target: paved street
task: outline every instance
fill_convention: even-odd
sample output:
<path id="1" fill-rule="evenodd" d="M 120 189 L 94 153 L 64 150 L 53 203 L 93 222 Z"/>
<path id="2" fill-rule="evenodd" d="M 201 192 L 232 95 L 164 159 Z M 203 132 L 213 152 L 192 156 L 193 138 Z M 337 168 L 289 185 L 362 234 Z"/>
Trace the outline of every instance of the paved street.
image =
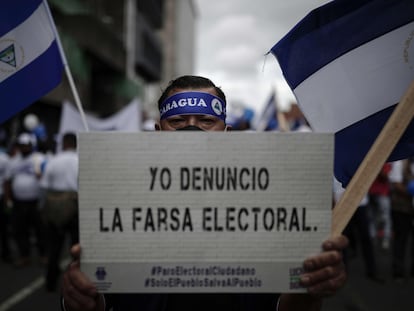
<path id="1" fill-rule="evenodd" d="M 407 269 L 407 278 L 403 281 L 398 282 L 392 279 L 391 274 L 391 266 L 390 253 L 377 249 L 376 254 L 377 262 L 380 274 L 384 279 L 385 283 L 378 283 L 368 279 L 365 275 L 361 252 L 359 251 L 357 257 L 350 260 L 349 264 L 348 281 L 345 287 L 335 297 L 327 299 L 325 304 L 323 310 L 346 311 L 406 311 L 414 310 L 414 277 L 408 278 L 408 266 Z"/>
<path id="2" fill-rule="evenodd" d="M 39 263 L 34 255 L 31 265 L 20 269 L 13 268 L 10 264 L 1 263 L 0 266 L 1 283 L 0 288 L 0 311 L 13 310 L 17 311 L 30 310 L 42 310 L 46 311 L 59 310 L 59 296 L 58 292 L 52 293 L 47 292 L 44 287 L 44 278 L 43 278 L 45 267 Z"/>
<path id="3" fill-rule="evenodd" d="M 376 252 L 379 266 L 381 273 L 385 280 L 382 284 L 371 281 L 365 277 L 363 263 L 359 252 L 349 263 L 349 279 L 346 286 L 335 297 L 327 299 L 322 310 L 347 311 L 410 311 L 414 310 L 414 278 L 408 278 L 403 282 L 399 283 L 392 280 L 390 272 L 390 259 L 389 252 L 385 252 L 378 249 Z M 0 263 L 0 274 L 1 278 L 0 297 L 0 311 L 22 311 L 31 310 L 54 311 L 59 310 L 59 292 L 49 293 L 44 289 L 43 277 L 44 269 L 38 262 L 36 257 L 33 257 L 32 264 L 22 269 L 11 268 L 10 264 Z"/>

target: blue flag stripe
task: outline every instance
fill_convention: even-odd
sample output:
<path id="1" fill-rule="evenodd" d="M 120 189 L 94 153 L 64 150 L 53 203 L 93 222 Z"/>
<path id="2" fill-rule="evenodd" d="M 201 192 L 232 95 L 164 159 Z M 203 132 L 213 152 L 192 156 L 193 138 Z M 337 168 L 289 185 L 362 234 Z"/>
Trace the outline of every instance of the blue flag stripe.
<path id="1" fill-rule="evenodd" d="M 381 111 L 342 130 L 335 133 L 335 149 L 334 172 L 336 177 L 343 185 L 347 185 L 377 137 L 395 108 L 396 104 Z M 407 128 L 400 140 L 397 148 L 395 148 L 388 159 L 388 161 L 394 161 L 405 158 L 409 155 L 414 155 L 414 120 Z"/>
<path id="2" fill-rule="evenodd" d="M 7 33 L 26 20 L 39 6 L 42 2 L 42 0 L 11 0 L 5 1 L 0 6 L 0 38 Z"/>
<path id="3" fill-rule="evenodd" d="M 3 81 L 0 85 L 0 93 L 2 96 L 0 110 L 0 123 L 3 122 L 32 103 L 36 99 L 45 95 L 60 83 L 62 76 L 62 67 L 61 60 L 56 41 L 54 41 L 47 51 L 35 60 L 29 65 L 22 69 L 16 74 Z M 60 71 L 55 69 L 60 67 Z"/>
<path id="4" fill-rule="evenodd" d="M 294 89 L 311 75 L 330 62 L 351 50 L 386 33 L 414 21 L 414 0 L 342 0 L 332 2 L 313 11 L 305 18 L 271 49 L 272 53 L 276 56 L 290 87 Z"/>

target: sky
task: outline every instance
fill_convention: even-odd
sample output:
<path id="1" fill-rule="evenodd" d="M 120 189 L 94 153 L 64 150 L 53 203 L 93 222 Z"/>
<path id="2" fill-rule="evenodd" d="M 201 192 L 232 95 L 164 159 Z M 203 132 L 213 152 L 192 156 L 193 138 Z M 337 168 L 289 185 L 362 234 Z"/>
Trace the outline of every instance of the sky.
<path id="1" fill-rule="evenodd" d="M 237 114 L 244 105 L 254 110 L 256 117 L 260 114 L 273 89 L 276 90 L 279 110 L 287 110 L 291 102 L 295 102 L 294 96 L 284 79 L 276 59 L 272 54 L 265 55 L 282 37 L 313 9 L 330 1 L 324 0 L 194 0 L 197 12 L 196 63 L 196 74 L 210 78 L 215 84 L 221 87 L 226 94 L 230 113 Z"/>

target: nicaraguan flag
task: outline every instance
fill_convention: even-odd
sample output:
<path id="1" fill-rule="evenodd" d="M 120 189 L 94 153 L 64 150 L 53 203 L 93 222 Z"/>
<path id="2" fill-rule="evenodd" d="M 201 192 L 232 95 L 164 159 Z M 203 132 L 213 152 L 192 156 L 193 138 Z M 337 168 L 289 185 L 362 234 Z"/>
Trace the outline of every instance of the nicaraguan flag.
<path id="1" fill-rule="evenodd" d="M 52 25 L 45 4 L 40 0 L 14 0 L 12 1 L 3 1 L 0 7 L 0 122 L 3 122 L 38 99 L 46 94 L 58 85 L 61 81 L 63 65 Z"/>
<path id="2" fill-rule="evenodd" d="M 257 122 L 256 131 L 265 131 L 274 130 L 278 128 L 277 113 L 277 109 L 276 92 L 273 90 L 259 119 Z"/>
<path id="3" fill-rule="evenodd" d="M 311 12 L 271 49 L 278 61 L 285 77 L 293 91 L 301 108 L 314 131 L 319 132 L 335 132 L 335 176 L 345 186 L 350 180 L 378 135 L 395 106 L 402 97 L 414 79 L 414 0 L 337 0 L 320 7 Z M 414 125 L 412 122 L 388 160 L 394 160 L 414 155 Z"/>

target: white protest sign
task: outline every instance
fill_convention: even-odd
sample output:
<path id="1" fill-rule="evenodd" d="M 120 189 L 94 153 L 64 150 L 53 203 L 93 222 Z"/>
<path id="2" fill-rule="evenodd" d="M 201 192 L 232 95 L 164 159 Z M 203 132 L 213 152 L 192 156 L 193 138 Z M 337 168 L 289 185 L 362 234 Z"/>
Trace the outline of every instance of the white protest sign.
<path id="1" fill-rule="evenodd" d="M 79 184 L 80 222 L 80 240 L 82 248 L 81 268 L 102 292 L 299 292 L 304 291 L 297 283 L 304 258 L 320 252 L 321 244 L 329 235 L 331 227 L 332 178 L 333 164 L 333 134 L 308 133 L 186 132 L 106 133 L 81 133 L 79 144 L 80 168 Z"/>

